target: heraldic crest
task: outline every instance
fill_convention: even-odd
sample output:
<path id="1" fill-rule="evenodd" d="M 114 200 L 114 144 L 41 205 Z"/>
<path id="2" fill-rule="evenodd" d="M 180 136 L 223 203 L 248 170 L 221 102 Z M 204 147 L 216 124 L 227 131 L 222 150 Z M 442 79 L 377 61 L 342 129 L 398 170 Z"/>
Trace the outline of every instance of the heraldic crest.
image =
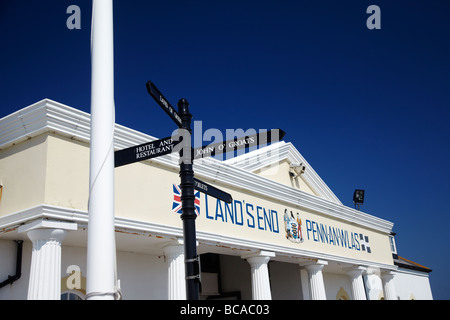
<path id="1" fill-rule="evenodd" d="M 291 210 L 289 215 L 287 209 L 285 209 L 284 216 L 284 223 L 286 234 L 286 238 L 292 242 L 297 243 L 302 243 L 304 240 L 302 234 L 302 223 L 298 211 L 296 217 L 294 217 L 294 215 Z"/>

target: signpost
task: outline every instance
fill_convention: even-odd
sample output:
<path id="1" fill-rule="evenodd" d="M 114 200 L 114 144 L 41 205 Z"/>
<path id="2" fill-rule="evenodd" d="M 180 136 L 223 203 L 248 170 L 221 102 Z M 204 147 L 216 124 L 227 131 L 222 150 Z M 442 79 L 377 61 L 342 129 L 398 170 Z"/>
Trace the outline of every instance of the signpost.
<path id="1" fill-rule="evenodd" d="M 234 139 L 223 142 L 216 143 L 194 149 L 192 154 L 193 159 L 204 158 L 216 155 L 238 150 L 270 143 L 272 142 L 279 141 L 285 136 L 285 132 L 280 129 L 276 129 L 265 132 L 259 133 L 252 135 Z"/>
<path id="2" fill-rule="evenodd" d="M 146 160 L 164 155 L 169 154 L 173 152 L 176 145 L 180 144 L 180 141 L 174 141 L 172 137 L 168 137 L 163 139 L 143 144 L 125 149 L 121 150 L 115 152 L 115 167 L 118 167 Z"/>
<path id="3" fill-rule="evenodd" d="M 177 145 L 184 142 L 182 137 L 190 137 L 192 115 L 189 111 L 189 104 L 186 99 L 181 99 L 178 103 L 178 113 L 153 83 L 149 81 L 146 85 L 149 93 L 161 107 L 179 127 L 178 141 L 174 136 L 143 144 L 115 152 L 115 167 L 118 167 L 146 160 L 179 151 L 180 157 L 180 168 L 182 213 L 185 259 L 186 291 L 188 300 L 199 300 L 199 285 L 200 275 L 199 260 L 196 247 L 196 231 L 195 220 L 197 216 L 195 212 L 195 189 L 225 202 L 232 203 L 231 195 L 204 182 L 194 178 L 193 160 L 212 156 L 220 154 L 279 141 L 286 135 L 282 130 L 278 129 L 212 144 L 198 148 L 181 148 Z"/>
<path id="4" fill-rule="evenodd" d="M 211 196 L 215 198 L 223 201 L 227 203 L 232 203 L 232 196 L 229 194 L 206 183 L 197 179 L 194 178 L 194 187 L 196 190 Z"/>
<path id="5" fill-rule="evenodd" d="M 181 128 L 182 126 L 182 120 L 180 116 L 171 105 L 168 101 L 161 93 L 153 83 L 149 81 L 146 86 L 149 93 L 161 107 L 173 120 L 177 125 L 177 126 Z"/>
<path id="6" fill-rule="evenodd" d="M 180 152 L 180 169 L 179 173 L 181 181 L 180 185 L 181 193 L 182 211 L 181 218 L 183 222 L 184 249 L 185 255 L 186 294 L 188 300 L 199 300 L 199 291 L 200 275 L 199 258 L 197 254 L 196 241 L 196 228 L 195 221 L 197 217 L 195 210 L 195 187 L 193 165 L 190 152 Z M 191 123 L 192 115 L 189 111 L 189 104 L 186 99 L 181 99 L 177 104 L 182 121 L 181 129 L 186 130 L 191 134 Z"/>

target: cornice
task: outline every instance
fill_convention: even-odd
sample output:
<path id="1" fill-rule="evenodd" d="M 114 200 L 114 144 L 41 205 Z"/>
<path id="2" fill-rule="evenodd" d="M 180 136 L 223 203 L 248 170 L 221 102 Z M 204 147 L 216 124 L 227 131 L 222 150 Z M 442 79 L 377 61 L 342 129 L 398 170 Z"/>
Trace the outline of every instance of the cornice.
<path id="1" fill-rule="evenodd" d="M 260 149 L 256 150 L 225 161 L 224 162 L 242 169 L 249 172 L 254 172 L 265 167 L 276 165 L 282 160 L 286 160 L 290 163 L 295 163 L 302 164 L 306 169 L 303 175 L 305 182 L 322 197 L 338 204 L 342 204 L 338 198 L 319 176 L 313 168 L 299 152 L 291 142 L 287 143 L 282 141 Z"/>
<path id="2" fill-rule="evenodd" d="M 49 99 L 45 99 L 40 101 L 0 119 L 0 150 L 29 139 L 45 132 L 54 132 L 72 139 L 88 143 L 90 142 L 90 114 L 84 112 L 71 107 Z M 156 138 L 126 127 L 116 124 L 114 140 L 116 149 L 120 149 L 145 142 L 156 140 Z"/>

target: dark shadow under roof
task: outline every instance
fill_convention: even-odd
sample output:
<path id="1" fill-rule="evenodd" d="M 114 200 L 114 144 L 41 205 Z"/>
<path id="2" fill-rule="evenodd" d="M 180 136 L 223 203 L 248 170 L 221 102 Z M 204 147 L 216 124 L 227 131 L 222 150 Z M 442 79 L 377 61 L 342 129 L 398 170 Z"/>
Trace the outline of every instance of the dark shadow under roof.
<path id="1" fill-rule="evenodd" d="M 407 259 L 399 256 L 397 255 L 393 255 L 394 263 L 396 265 L 399 267 L 414 270 L 429 273 L 433 270 L 429 268 Z"/>

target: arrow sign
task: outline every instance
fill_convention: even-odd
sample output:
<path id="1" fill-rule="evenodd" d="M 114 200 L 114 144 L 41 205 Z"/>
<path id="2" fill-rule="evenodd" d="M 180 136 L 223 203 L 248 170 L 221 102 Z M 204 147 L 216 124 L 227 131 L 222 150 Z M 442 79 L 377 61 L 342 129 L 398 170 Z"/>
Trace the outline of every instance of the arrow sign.
<path id="1" fill-rule="evenodd" d="M 193 149 L 193 159 L 203 158 L 233 151 L 237 150 L 270 143 L 275 142 L 282 140 L 285 135 L 284 131 L 280 129 L 274 129 L 269 131 L 256 134 L 222 142 L 212 144 L 198 148 Z"/>
<path id="2" fill-rule="evenodd" d="M 231 203 L 232 201 L 232 196 L 229 194 L 206 183 L 195 178 L 194 179 L 194 184 L 195 182 L 194 188 L 199 191 L 206 194 L 223 201 L 227 203 Z"/>
<path id="3" fill-rule="evenodd" d="M 149 93 L 161 107 L 172 119 L 177 125 L 177 126 L 181 128 L 182 124 L 182 120 L 180 116 L 167 100 L 157 88 L 151 81 L 148 81 L 146 85 Z"/>
<path id="4" fill-rule="evenodd" d="M 118 167 L 133 163 L 142 161 L 153 158 L 172 153 L 174 151 L 174 147 L 182 141 L 174 141 L 171 137 L 162 139 L 140 145 L 121 150 L 115 152 L 115 167 Z"/>

